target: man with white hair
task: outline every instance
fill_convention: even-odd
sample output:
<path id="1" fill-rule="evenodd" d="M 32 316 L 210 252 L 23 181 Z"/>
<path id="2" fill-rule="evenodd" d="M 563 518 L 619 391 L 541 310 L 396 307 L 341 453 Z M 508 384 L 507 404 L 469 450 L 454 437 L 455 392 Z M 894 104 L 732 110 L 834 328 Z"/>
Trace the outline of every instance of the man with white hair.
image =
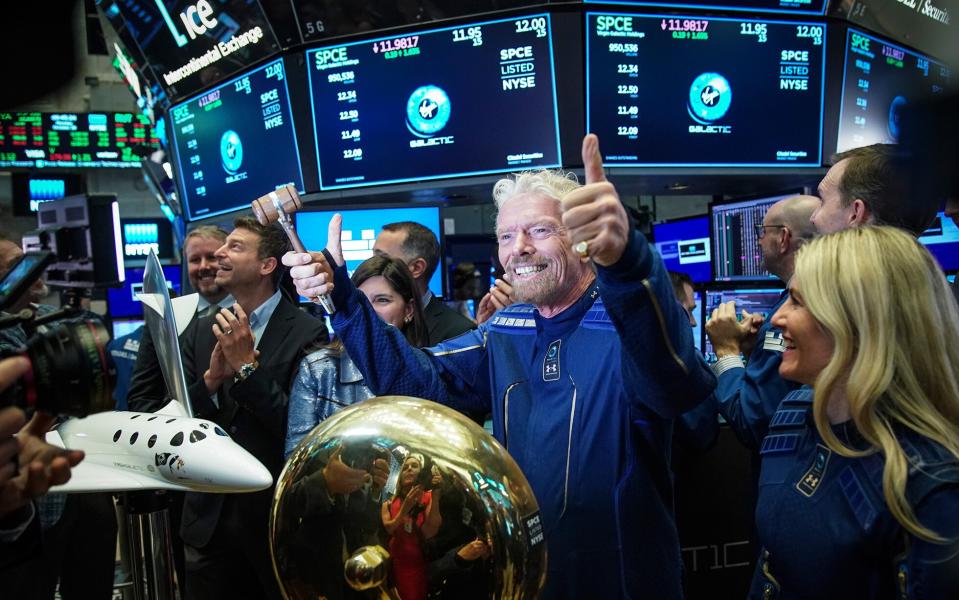
<path id="1" fill-rule="evenodd" d="M 596 135 L 584 139 L 585 187 L 551 170 L 524 173 L 499 181 L 495 187 L 499 257 L 510 278 L 515 304 L 500 311 L 478 328 L 424 351 L 410 347 L 398 330 L 383 323 L 347 278 L 339 246 L 340 216 L 331 221 L 327 248 L 336 266 L 330 283 L 330 270 L 321 254 L 287 254 L 284 258 L 302 296 L 331 293 L 336 309 L 331 322 L 371 389 L 377 393 L 424 397 L 467 412 L 492 412 L 494 433 L 524 471 L 538 500 L 549 556 L 545 597 L 605 598 L 636 597 L 681 599 L 681 557 L 672 511 L 672 487 L 668 459 L 672 419 L 708 396 L 716 382 L 694 347 L 686 313 L 674 299 L 670 279 L 660 258 L 631 226 L 613 185 L 605 180 Z"/>

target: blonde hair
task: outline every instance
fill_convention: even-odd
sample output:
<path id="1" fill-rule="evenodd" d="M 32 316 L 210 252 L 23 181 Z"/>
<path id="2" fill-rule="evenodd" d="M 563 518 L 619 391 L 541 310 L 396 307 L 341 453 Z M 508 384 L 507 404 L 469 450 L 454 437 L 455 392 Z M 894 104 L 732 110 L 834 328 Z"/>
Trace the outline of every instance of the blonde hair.
<path id="1" fill-rule="evenodd" d="M 910 462 L 896 436 L 896 428 L 906 428 L 937 443 L 959 458 L 959 310 L 942 272 L 933 257 L 912 236 L 894 227 L 857 227 L 809 241 L 797 254 L 795 278 L 809 312 L 832 336 L 835 346 L 830 362 L 816 378 L 813 413 L 818 432 L 829 447 L 842 456 L 859 457 L 878 451 L 884 456 L 883 495 L 893 515 L 906 530 L 920 538 L 941 542 L 946 540 L 919 523 L 905 495 Z M 859 451 L 843 444 L 833 433 L 827 413 L 828 400 L 835 389 L 847 398 L 851 419 L 871 448 Z"/>
<path id="2" fill-rule="evenodd" d="M 529 171 L 513 174 L 496 182 L 492 194 L 495 205 L 498 211 L 505 202 L 516 196 L 527 194 L 533 194 L 551 198 L 559 202 L 564 195 L 580 186 L 575 174 L 571 172 L 567 173 L 557 170 L 545 170 Z"/>

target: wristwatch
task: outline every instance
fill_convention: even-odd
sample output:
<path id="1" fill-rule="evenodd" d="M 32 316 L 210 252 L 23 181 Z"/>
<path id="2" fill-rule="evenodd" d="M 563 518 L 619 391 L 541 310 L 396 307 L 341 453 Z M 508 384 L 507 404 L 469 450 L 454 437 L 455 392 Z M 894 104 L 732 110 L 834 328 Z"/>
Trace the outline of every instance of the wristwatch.
<path id="1" fill-rule="evenodd" d="M 236 375 L 236 381 L 242 381 L 248 378 L 257 369 L 258 365 L 258 361 L 254 360 L 253 362 L 241 365 Z"/>

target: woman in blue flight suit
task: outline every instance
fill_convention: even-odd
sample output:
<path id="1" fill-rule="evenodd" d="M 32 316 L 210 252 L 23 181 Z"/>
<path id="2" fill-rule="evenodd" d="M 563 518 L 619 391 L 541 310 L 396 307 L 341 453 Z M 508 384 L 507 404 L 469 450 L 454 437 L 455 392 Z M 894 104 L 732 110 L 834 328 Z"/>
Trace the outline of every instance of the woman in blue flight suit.
<path id="1" fill-rule="evenodd" d="M 787 302 L 773 316 L 773 324 L 783 329 L 786 346 L 780 370 L 783 377 L 808 385 L 788 395 L 779 407 L 761 447 L 762 469 L 756 519 L 762 551 L 749 598 L 856 598 L 959 599 L 959 312 L 943 275 L 932 256 L 912 236 L 890 227 L 865 227 L 825 236 L 808 244 L 799 252 Z"/>

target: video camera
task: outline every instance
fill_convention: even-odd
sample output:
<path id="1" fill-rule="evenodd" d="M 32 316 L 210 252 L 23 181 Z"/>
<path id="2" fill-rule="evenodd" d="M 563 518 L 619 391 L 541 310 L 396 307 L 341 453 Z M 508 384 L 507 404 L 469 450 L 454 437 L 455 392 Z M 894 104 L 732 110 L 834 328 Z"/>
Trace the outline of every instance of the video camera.
<path id="1" fill-rule="evenodd" d="M 23 378 L 0 395 L 0 406 L 15 405 L 52 414 L 79 416 L 112 409 L 112 374 L 107 361 L 106 345 L 110 337 L 101 320 L 85 318 L 79 300 L 95 287 L 117 285 L 124 280 L 123 259 L 119 237 L 119 212 L 116 197 L 112 195 L 80 195 L 43 203 L 38 212 L 38 229 L 24 236 L 25 253 L 0 280 L 0 310 L 14 312 L 0 316 L 0 357 L 22 355 L 30 361 L 31 369 Z M 30 295 L 41 296 L 36 287 L 45 271 L 49 285 L 65 289 L 65 307 L 53 312 L 39 311 L 32 307 Z"/>

